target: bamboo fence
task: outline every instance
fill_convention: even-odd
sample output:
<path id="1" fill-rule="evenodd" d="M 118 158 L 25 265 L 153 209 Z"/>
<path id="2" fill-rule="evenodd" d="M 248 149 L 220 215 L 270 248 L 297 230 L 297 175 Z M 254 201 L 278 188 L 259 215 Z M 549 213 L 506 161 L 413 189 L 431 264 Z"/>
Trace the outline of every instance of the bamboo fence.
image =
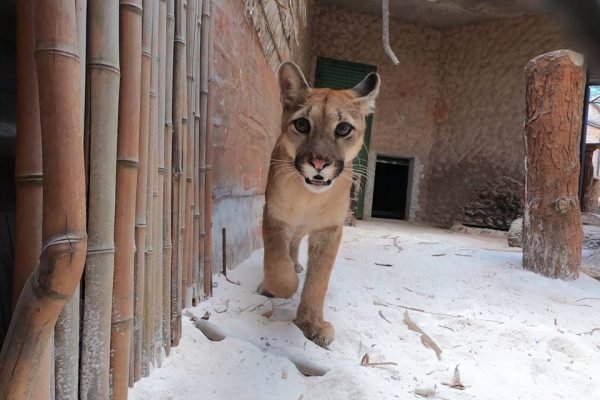
<path id="1" fill-rule="evenodd" d="M 182 308 L 196 305 L 212 289 L 211 264 L 211 162 L 210 11 L 210 0 L 77 0 L 18 1 L 18 124 L 15 176 L 17 199 L 13 318 L 0 354 L 0 399 L 127 399 L 128 388 L 143 376 L 147 376 L 180 341 Z"/>

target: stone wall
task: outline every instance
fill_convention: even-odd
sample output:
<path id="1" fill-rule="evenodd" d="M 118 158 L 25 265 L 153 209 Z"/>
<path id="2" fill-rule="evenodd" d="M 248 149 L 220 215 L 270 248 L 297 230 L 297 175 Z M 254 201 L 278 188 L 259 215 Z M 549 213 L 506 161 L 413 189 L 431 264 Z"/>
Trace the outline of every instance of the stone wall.
<path id="1" fill-rule="evenodd" d="M 382 86 L 376 109 L 370 149 L 372 153 L 414 158 L 416 166 L 411 199 L 411 218 L 448 226 L 456 219 L 461 219 L 466 208 L 473 212 L 473 199 L 479 197 L 478 190 L 482 190 L 482 196 L 505 177 L 521 183 L 523 173 L 523 145 L 522 130 L 525 114 L 525 86 L 524 67 L 530 59 L 542 53 L 560 48 L 565 45 L 558 23 L 546 16 L 528 16 L 441 30 L 428 29 L 391 19 L 390 43 L 401 63 L 393 67 L 383 52 L 381 41 L 381 21 L 379 16 L 361 14 L 331 5 L 317 7 L 314 28 L 313 63 L 317 56 L 322 56 L 376 65 L 382 79 Z M 372 186 L 367 184 L 365 205 L 369 206 Z"/>
<path id="2" fill-rule="evenodd" d="M 223 227 L 227 229 L 227 253 L 229 266 L 235 266 L 262 244 L 261 223 L 267 174 L 271 150 L 280 131 L 280 117 L 279 90 L 274 71 L 261 45 L 251 19 L 245 13 L 243 2 L 223 1 L 214 3 L 213 15 L 214 43 L 214 81 L 216 85 L 214 116 L 214 163 L 214 213 L 213 217 L 214 261 L 215 268 L 220 270 L 222 266 L 222 251 L 221 232 Z M 292 59 L 307 66 L 309 58 L 308 44 L 309 30 L 301 32 L 294 41 Z"/>

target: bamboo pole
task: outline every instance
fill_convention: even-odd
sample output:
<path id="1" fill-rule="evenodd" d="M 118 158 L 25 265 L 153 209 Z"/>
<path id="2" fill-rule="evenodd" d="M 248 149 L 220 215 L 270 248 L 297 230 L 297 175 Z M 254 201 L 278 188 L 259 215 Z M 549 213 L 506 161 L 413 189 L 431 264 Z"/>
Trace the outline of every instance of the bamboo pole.
<path id="1" fill-rule="evenodd" d="M 41 133 L 39 109 L 38 86 L 34 57 L 35 41 L 35 30 L 33 10 L 33 0 L 17 2 L 17 89 L 17 129 L 15 157 L 16 218 L 12 304 L 13 310 L 16 305 L 17 301 L 27 280 L 36 266 L 41 252 L 42 236 L 42 206 L 43 198 L 42 185 L 43 181 Z"/>
<path id="2" fill-rule="evenodd" d="M 203 206 L 199 208 L 198 212 L 199 216 L 199 257 L 200 267 L 203 273 L 199 275 L 198 287 L 203 289 L 205 297 L 208 293 L 207 288 L 205 286 L 206 271 L 204 262 L 205 256 L 206 222 L 205 214 L 206 170 L 206 139 L 207 117 L 208 85 L 208 74 L 209 16 L 205 5 L 209 0 L 202 1 L 201 14 L 200 59 L 199 72 L 200 83 L 199 98 L 199 144 L 198 148 L 199 156 L 198 164 L 199 182 L 199 198 Z"/>
<path id="3" fill-rule="evenodd" d="M 81 278 L 85 262 L 87 241 L 86 232 L 85 185 L 83 149 L 80 62 L 78 51 L 76 13 L 74 4 L 56 0 L 35 3 L 36 48 L 35 53 L 38 81 L 44 83 L 39 88 L 39 98 L 44 178 L 43 189 L 44 193 L 42 230 L 43 246 L 39 264 L 26 283 L 17 304 L 0 356 L 0 399 L 21 399 L 32 398 L 40 379 L 41 360 L 48 349 L 53 330 L 60 313 L 73 294 Z"/>
<path id="4" fill-rule="evenodd" d="M 203 3 L 203 18 L 206 14 L 206 21 L 202 24 L 206 24 L 208 53 L 207 58 L 205 62 L 208 75 L 206 79 L 208 93 L 207 97 L 206 116 L 206 133 L 205 156 L 206 165 L 205 180 L 205 231 L 204 270 L 204 287 L 206 296 L 212 297 L 212 270 L 213 266 L 212 253 L 212 149 L 212 134 L 213 130 L 212 119 L 212 114 L 214 91 L 214 83 L 210 81 L 213 65 L 212 61 L 213 43 L 210 15 L 211 2 L 208 0 Z"/>
<path id="5" fill-rule="evenodd" d="M 112 398 L 116 400 L 127 399 L 133 327 L 134 289 L 134 273 L 136 194 L 139 157 L 140 113 L 142 35 L 142 0 L 120 0 L 120 61 L 121 77 L 119 99 L 118 139 L 117 152 L 117 172 L 115 234 L 115 270 L 114 277 L 111 344 L 111 386 L 113 391 Z"/>
<path id="6" fill-rule="evenodd" d="M 77 399 L 79 391 L 79 358 L 80 326 L 80 287 L 79 285 L 59 316 L 55 329 L 54 341 L 55 351 L 55 395 L 57 399 Z M 80 117 L 80 127 L 83 133 L 84 121 L 85 89 L 86 61 L 87 0 L 75 0 L 78 43 L 78 52 L 80 59 L 79 65 L 81 82 L 80 87 L 80 102 L 82 110 Z"/>
<path id="7" fill-rule="evenodd" d="M 38 83 L 34 57 L 35 41 L 34 4 L 33 0 L 26 0 L 17 2 L 17 130 L 15 156 L 16 224 L 15 229 L 13 285 L 12 290 L 12 310 L 16 305 L 27 280 L 36 266 L 40 256 L 42 244 L 43 169 L 42 162 L 42 145 L 39 108 Z M 36 400 L 43 400 L 51 398 L 50 391 L 54 392 L 54 386 L 49 385 L 53 359 L 50 344 L 44 354 L 40 356 L 39 382 L 33 395 Z"/>
<path id="8" fill-rule="evenodd" d="M 183 140 L 184 136 L 183 127 L 183 117 L 185 94 L 185 14 L 183 0 L 175 0 L 175 31 L 173 77 L 173 129 L 172 160 L 173 164 L 172 205 L 172 233 L 174 246 L 172 256 L 171 297 L 172 301 L 171 308 L 171 340 L 172 346 L 177 346 L 180 340 L 181 332 L 181 304 L 182 260 L 183 252 L 180 228 L 182 220 L 181 215 L 181 191 L 186 185 L 182 185 L 181 178 L 183 167 Z"/>
<path id="9" fill-rule="evenodd" d="M 201 215 L 200 210 L 203 206 L 200 200 L 200 175 L 199 171 L 200 155 L 200 86 L 201 26 L 201 22 L 202 0 L 196 0 L 196 26 L 194 42 L 195 53 L 194 62 L 194 125 L 194 163 L 193 167 L 194 175 L 194 203 L 193 228 L 193 251 L 192 274 L 192 284 L 193 294 L 192 305 L 196 306 L 200 299 L 199 292 L 200 287 L 198 283 L 200 267 L 200 219 Z"/>
<path id="10" fill-rule="evenodd" d="M 145 323 L 144 319 L 146 284 L 148 277 L 146 263 L 146 237 L 148 233 L 147 222 L 147 208 L 148 198 L 147 194 L 148 176 L 148 171 L 150 104 L 150 86 L 152 61 L 151 57 L 152 35 L 152 0 L 143 0 L 142 35 L 142 45 L 141 54 L 142 60 L 140 102 L 139 147 L 139 168 L 136 192 L 136 215 L 135 236 L 136 242 L 135 265 L 135 290 L 134 335 L 134 382 L 142 378 L 145 363 L 143 353 L 144 343 L 143 336 Z"/>
<path id="11" fill-rule="evenodd" d="M 157 64 L 158 40 L 158 0 L 153 0 L 151 4 L 153 10 L 151 48 L 152 59 L 151 68 L 149 140 L 148 155 L 147 213 L 146 260 L 146 273 L 144 317 L 144 326 L 143 331 L 144 343 L 142 357 L 143 362 L 142 369 L 142 376 L 149 376 L 154 353 L 153 348 L 155 323 L 154 318 L 155 314 L 154 307 L 156 268 L 154 244 L 155 228 L 154 213 L 156 192 L 155 187 L 157 176 L 157 131 L 158 117 L 157 96 L 158 74 Z"/>
<path id="12" fill-rule="evenodd" d="M 194 69 L 195 47 L 196 11 L 196 0 L 188 0 L 188 5 L 186 15 L 186 71 L 187 91 L 186 102 L 187 108 L 185 113 L 186 117 L 185 123 L 186 141 L 186 168 L 185 166 L 186 186 L 185 219 L 184 252 L 185 267 L 183 273 L 183 307 L 192 307 L 193 289 L 192 271 L 193 257 L 193 226 L 194 204 L 194 149 L 195 145 L 194 138 L 194 124 L 193 120 L 194 102 Z"/>
<path id="13" fill-rule="evenodd" d="M 88 251 L 85 274 L 81 355 L 80 399 L 109 398 L 110 337 L 114 258 L 115 187 L 119 91 L 119 70 L 118 37 L 119 9 L 118 3 L 99 0 L 89 0 L 89 33 L 87 66 L 88 70 L 88 107 L 87 128 L 90 137 L 89 160 L 89 180 Z"/>
<path id="14" fill-rule="evenodd" d="M 158 16 L 158 59 L 159 63 L 158 78 L 158 99 L 156 112 L 158 116 L 157 128 L 157 176 L 156 187 L 157 198 L 155 198 L 155 232 L 155 241 L 154 246 L 156 253 L 156 269 L 154 294 L 155 304 L 154 358 L 158 367 L 162 366 L 163 346 L 163 303 L 164 299 L 163 286 L 164 261 L 163 246 L 164 240 L 163 235 L 163 231 L 165 164 L 165 92 L 166 50 L 166 45 L 167 5 L 165 0 L 160 0 Z"/>
<path id="15" fill-rule="evenodd" d="M 163 332 L 163 348 L 167 357 L 170 353 L 171 341 L 171 276 L 173 245 L 172 238 L 172 211 L 172 174 L 173 170 L 172 155 L 172 149 L 173 127 L 172 120 L 173 98 L 173 62 L 174 40 L 175 21 L 174 12 L 174 0 L 167 0 L 167 21 L 166 60 L 165 83 L 165 124 L 164 129 L 165 133 L 164 144 L 165 174 L 163 199 L 164 201 L 163 224 L 163 312 L 162 320 Z"/>

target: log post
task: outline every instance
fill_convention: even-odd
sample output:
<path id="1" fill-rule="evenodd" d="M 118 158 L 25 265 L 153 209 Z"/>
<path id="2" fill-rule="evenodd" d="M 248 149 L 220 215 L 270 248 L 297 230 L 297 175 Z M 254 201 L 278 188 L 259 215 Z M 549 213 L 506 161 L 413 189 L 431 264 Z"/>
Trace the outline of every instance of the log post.
<path id="1" fill-rule="evenodd" d="M 531 60 L 526 67 L 527 89 L 526 93 L 525 152 L 525 191 L 523 264 L 524 268 L 551 278 L 574 279 L 578 277 L 581 257 L 582 229 L 578 195 L 580 165 L 579 158 L 579 147 L 582 123 L 584 93 L 586 76 L 583 55 L 567 50 L 561 50 L 542 55 Z"/>
<path id="2" fill-rule="evenodd" d="M 595 195 L 594 181 L 595 181 L 594 177 L 593 154 L 600 146 L 596 144 L 587 144 L 585 150 L 583 182 L 583 200 L 581 204 L 582 212 L 598 213 L 598 199 Z"/>

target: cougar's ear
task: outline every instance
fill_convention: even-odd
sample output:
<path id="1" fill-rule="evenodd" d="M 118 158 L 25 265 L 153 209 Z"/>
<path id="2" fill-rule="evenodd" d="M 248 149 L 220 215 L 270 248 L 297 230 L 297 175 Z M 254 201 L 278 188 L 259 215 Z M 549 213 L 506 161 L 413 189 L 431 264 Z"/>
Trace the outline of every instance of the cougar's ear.
<path id="1" fill-rule="evenodd" d="M 302 98 L 304 93 L 309 90 L 309 86 L 303 74 L 298 66 L 292 62 L 286 62 L 281 64 L 278 70 L 278 78 L 281 92 L 280 96 L 283 107 L 287 108 L 297 103 Z"/>
<path id="2" fill-rule="evenodd" d="M 360 106 L 362 112 L 366 115 L 373 113 L 375 109 L 375 100 L 378 94 L 380 85 L 380 78 L 378 74 L 374 72 L 371 72 L 359 83 L 352 89 L 359 96 L 357 100 L 356 100 Z"/>

